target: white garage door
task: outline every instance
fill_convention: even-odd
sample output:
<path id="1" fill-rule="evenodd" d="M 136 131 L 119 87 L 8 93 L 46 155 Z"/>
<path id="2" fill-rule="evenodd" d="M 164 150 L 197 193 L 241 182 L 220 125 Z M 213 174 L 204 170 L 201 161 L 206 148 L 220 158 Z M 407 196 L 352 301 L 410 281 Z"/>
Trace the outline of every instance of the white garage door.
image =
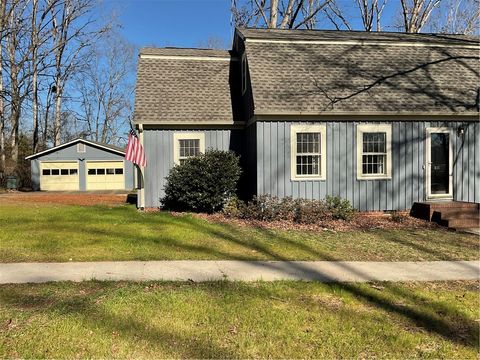
<path id="1" fill-rule="evenodd" d="M 124 177 L 124 165 L 123 161 L 110 161 L 104 162 L 90 161 L 86 163 L 87 172 L 86 179 L 86 190 L 121 190 L 125 189 Z"/>
<path id="2" fill-rule="evenodd" d="M 47 191 L 66 191 L 79 190 L 79 179 L 78 162 L 41 162 L 40 165 L 41 172 L 40 179 L 40 189 Z"/>

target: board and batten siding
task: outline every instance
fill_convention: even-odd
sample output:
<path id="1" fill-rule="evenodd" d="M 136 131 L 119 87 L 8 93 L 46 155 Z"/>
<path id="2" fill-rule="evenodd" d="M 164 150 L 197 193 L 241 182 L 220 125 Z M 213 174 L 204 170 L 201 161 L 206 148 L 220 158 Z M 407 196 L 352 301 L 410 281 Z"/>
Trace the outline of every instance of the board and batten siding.
<path id="1" fill-rule="evenodd" d="M 452 129 L 451 138 L 453 149 L 453 192 L 454 200 L 461 201 L 480 202 L 480 122 L 381 122 L 392 125 L 392 177 L 388 180 L 357 180 L 356 173 L 357 166 L 356 141 L 356 125 L 365 122 L 307 122 L 270 121 L 255 123 L 256 140 L 256 168 L 257 194 L 268 194 L 280 197 L 290 196 L 294 198 L 321 199 L 329 195 L 342 197 L 349 200 L 356 209 L 365 211 L 384 210 L 409 210 L 414 201 L 425 201 L 425 139 L 427 127 L 447 127 Z M 327 149 L 326 180 L 313 180 L 291 181 L 290 126 L 293 124 L 325 124 L 327 128 Z M 463 126 L 465 130 L 463 137 L 457 135 L 458 126 Z"/>
<path id="2" fill-rule="evenodd" d="M 200 132 L 204 134 L 205 138 L 205 149 L 231 150 L 241 154 L 244 130 L 219 129 L 212 130 L 208 129 L 196 130 L 147 129 L 144 129 L 144 145 L 147 162 L 145 169 L 145 208 L 152 208 L 160 207 L 160 200 L 164 195 L 164 190 L 166 183 L 166 178 L 174 164 L 174 153 L 173 134 L 185 132 Z"/>

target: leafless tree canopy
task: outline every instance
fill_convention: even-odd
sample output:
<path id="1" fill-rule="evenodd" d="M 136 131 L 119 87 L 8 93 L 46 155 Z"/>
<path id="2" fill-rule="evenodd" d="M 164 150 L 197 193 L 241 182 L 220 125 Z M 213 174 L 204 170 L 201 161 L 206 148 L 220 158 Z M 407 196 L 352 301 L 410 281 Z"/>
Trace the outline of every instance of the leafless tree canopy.
<path id="1" fill-rule="evenodd" d="M 289 29 L 306 28 L 358 30 L 369 31 L 394 30 L 414 33 L 424 31 L 429 31 L 470 34 L 478 32 L 478 24 L 480 7 L 479 0 L 232 0 L 232 14 L 236 25 L 246 27 L 260 27 Z M 389 15 L 386 20 L 383 16 L 387 11 Z M 398 19 L 392 14 L 399 14 Z"/>
<path id="2" fill-rule="evenodd" d="M 132 88 L 126 79 L 133 79 L 134 51 L 115 30 L 116 24 L 112 19 L 107 22 L 100 20 L 96 0 L 0 0 L 0 178 L 5 172 L 14 173 L 23 156 L 80 135 L 101 141 L 121 142 L 126 129 L 125 124 L 131 113 Z M 98 125 L 93 125 L 88 113 L 90 107 L 100 106 L 102 115 L 97 117 Z M 78 81 L 71 80 L 82 79 L 83 88 L 79 88 Z M 87 87 L 91 98 L 82 93 Z M 24 138 L 29 139 L 26 146 L 20 142 Z"/>
<path id="3" fill-rule="evenodd" d="M 323 10 L 333 1 L 331 0 L 248 0 L 244 1 L 238 0 L 234 0 L 232 9 L 235 22 L 238 26 L 267 27 L 270 28 L 293 29 L 303 28 L 312 29 L 316 27 L 318 14 Z"/>

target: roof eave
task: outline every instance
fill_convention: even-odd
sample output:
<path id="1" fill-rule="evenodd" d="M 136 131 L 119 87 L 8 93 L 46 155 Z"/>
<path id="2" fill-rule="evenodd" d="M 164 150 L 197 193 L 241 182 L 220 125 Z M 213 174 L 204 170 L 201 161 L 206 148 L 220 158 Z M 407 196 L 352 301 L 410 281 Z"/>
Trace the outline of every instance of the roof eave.
<path id="1" fill-rule="evenodd" d="M 25 157 L 25 160 L 30 160 L 35 158 L 58 150 L 72 145 L 79 142 L 82 142 L 91 146 L 104 149 L 108 151 L 116 153 L 121 155 L 125 155 L 125 151 L 121 151 L 116 149 L 110 148 L 112 147 L 103 146 L 100 144 L 95 143 L 88 140 L 77 138 L 66 143 L 58 145 L 53 147 L 34 154 Z"/>
<path id="2" fill-rule="evenodd" d="M 275 111 L 256 111 L 249 123 L 254 122 L 258 120 L 262 121 L 269 120 L 306 120 L 329 121 L 401 121 L 406 120 L 410 121 L 415 120 L 423 121 L 432 120 L 459 121 L 480 121 L 480 112 L 467 113 L 439 112 L 431 113 L 433 112 L 367 112 L 303 112 Z"/>

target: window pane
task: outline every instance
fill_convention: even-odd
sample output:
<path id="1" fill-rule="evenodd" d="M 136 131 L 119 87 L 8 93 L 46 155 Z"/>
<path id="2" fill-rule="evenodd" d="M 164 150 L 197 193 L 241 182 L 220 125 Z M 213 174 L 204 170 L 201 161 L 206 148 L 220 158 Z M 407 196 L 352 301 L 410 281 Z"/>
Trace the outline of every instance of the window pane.
<path id="1" fill-rule="evenodd" d="M 42 174 L 43 175 L 50 175 L 50 169 L 43 169 Z"/>
<path id="2" fill-rule="evenodd" d="M 297 154 L 307 153 L 310 154 L 320 154 L 320 140 L 321 136 L 320 133 L 297 133 Z"/>
<path id="3" fill-rule="evenodd" d="M 59 169 L 52 169 L 51 172 L 52 175 L 59 175 L 60 171 L 59 173 Z"/>
<path id="4" fill-rule="evenodd" d="M 378 132 L 376 133 L 363 133 L 363 153 L 386 153 L 386 132 Z"/>
<path id="5" fill-rule="evenodd" d="M 61 169 L 61 175 L 68 175 L 69 173 L 68 169 Z"/>
<path id="6" fill-rule="evenodd" d="M 114 169 L 107 169 L 106 172 L 107 170 L 107 175 L 114 175 L 115 171 Z"/>
<path id="7" fill-rule="evenodd" d="M 88 175 L 96 175 L 96 169 L 88 169 Z"/>
<path id="8" fill-rule="evenodd" d="M 77 169 L 71 169 L 69 170 L 70 174 L 71 175 L 77 175 L 78 171 Z"/>
<path id="9" fill-rule="evenodd" d="M 362 170 L 364 174 L 380 174 L 382 175 L 386 173 L 386 155 L 363 155 L 362 158 Z"/>
<path id="10" fill-rule="evenodd" d="M 105 169 L 96 169 L 97 171 L 97 175 L 104 175 L 105 173 Z"/>
<path id="11" fill-rule="evenodd" d="M 320 156 L 316 155 L 312 156 L 313 155 L 297 155 L 296 159 L 297 163 L 297 175 L 320 175 Z"/>
<path id="12" fill-rule="evenodd" d="M 199 155 L 200 153 L 200 140 L 198 139 L 181 139 L 183 140 L 179 140 L 179 157 L 182 158 L 190 157 Z"/>
<path id="13" fill-rule="evenodd" d="M 115 169 L 115 174 L 119 175 L 123 174 L 123 169 L 119 168 L 117 169 Z"/>

